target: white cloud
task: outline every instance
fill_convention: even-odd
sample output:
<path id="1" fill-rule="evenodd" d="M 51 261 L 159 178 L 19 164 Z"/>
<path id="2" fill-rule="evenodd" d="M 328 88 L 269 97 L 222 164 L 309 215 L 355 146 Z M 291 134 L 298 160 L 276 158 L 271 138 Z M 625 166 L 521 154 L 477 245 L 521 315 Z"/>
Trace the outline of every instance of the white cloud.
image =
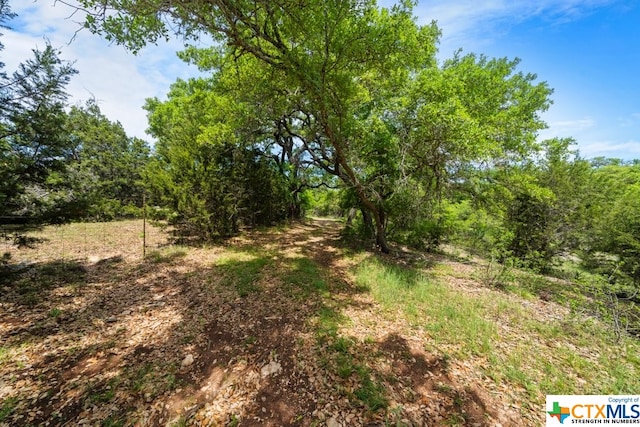
<path id="1" fill-rule="evenodd" d="M 623 128 L 632 128 L 640 126 L 640 113 L 633 113 L 631 114 L 623 117 L 619 117 L 617 120 L 618 125 Z"/>
<path id="2" fill-rule="evenodd" d="M 550 129 L 555 129 L 557 132 L 562 133 L 578 131 L 583 131 L 587 129 L 593 128 L 596 124 L 595 120 L 588 118 L 581 119 L 573 120 L 568 120 L 552 122 L 548 125 Z"/>
<path id="3" fill-rule="evenodd" d="M 588 131 L 596 127 L 597 123 L 594 119 L 588 117 L 577 119 L 560 119 L 556 118 L 550 119 L 546 117 L 548 128 L 543 130 L 539 133 L 539 140 L 544 140 L 558 137 L 562 138 L 567 137 L 575 138 L 578 142 L 588 135 Z"/>
<path id="4" fill-rule="evenodd" d="M 640 159 L 640 141 L 629 141 L 625 143 L 618 143 L 611 141 L 599 141 L 591 143 L 581 144 L 579 146 L 581 156 L 585 158 L 592 158 L 601 156 L 606 157 L 626 159 Z"/>
<path id="5" fill-rule="evenodd" d="M 81 27 L 82 17 L 76 14 L 70 17 L 73 10 L 59 3 L 54 8 L 50 2 L 35 2 L 24 2 L 18 6 L 11 6 L 19 17 L 7 23 L 12 29 L 4 29 L 2 39 L 5 48 L 0 54 L 8 72 L 15 70 L 19 63 L 31 57 L 33 48 L 44 48 L 47 39 L 56 48 L 60 50 L 62 59 L 74 62 L 74 67 L 80 72 L 72 78 L 68 88 L 73 104 L 94 97 L 98 100 L 102 112 L 110 119 L 121 123 L 129 135 L 149 139 L 145 132 L 147 125 L 146 113 L 142 108 L 147 97 L 164 97 L 170 86 L 178 77 L 183 78 L 199 74 L 196 68 L 183 63 L 176 57 L 175 52 L 182 49 L 182 44 L 175 41 L 145 48 L 137 55 L 127 52 L 122 46 L 113 45 L 86 30 L 76 33 Z"/>
<path id="6" fill-rule="evenodd" d="M 534 1 L 510 0 L 459 0 L 455 2 L 448 0 L 421 1 L 416 8 L 416 13 L 420 18 L 419 23 L 424 24 L 436 20 L 443 33 L 441 44 L 441 52 L 446 57 L 459 48 L 463 47 L 467 50 L 474 50 L 499 38 L 513 26 L 526 20 L 536 17 L 543 17 L 551 24 L 557 24 L 577 19 L 600 7 L 613 3 L 616 0 L 538 0 Z M 394 2 L 390 0 L 382 1 L 383 5 Z"/>

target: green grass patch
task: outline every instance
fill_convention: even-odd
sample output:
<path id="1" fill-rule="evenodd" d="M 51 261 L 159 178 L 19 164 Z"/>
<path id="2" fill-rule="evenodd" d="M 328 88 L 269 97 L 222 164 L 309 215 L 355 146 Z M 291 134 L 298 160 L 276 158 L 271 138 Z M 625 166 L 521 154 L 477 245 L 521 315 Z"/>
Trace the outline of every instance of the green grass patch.
<path id="1" fill-rule="evenodd" d="M 458 358 L 486 357 L 490 367 L 483 373 L 497 383 L 505 383 L 523 390 L 533 404 L 541 404 L 546 394 L 634 394 L 640 389 L 640 342 L 626 336 L 619 344 L 607 325 L 595 319 L 586 319 L 578 313 L 585 312 L 574 309 L 575 314 L 564 319 L 546 318 L 512 297 L 495 292 L 464 293 L 446 284 L 448 271 L 437 269 L 435 274 L 411 267 L 399 266 L 373 259 L 360 262 L 355 270 L 356 282 L 370 291 L 372 296 L 392 315 L 402 313 L 410 323 L 426 330 L 433 339 L 424 345 L 434 351 L 453 350 L 452 355 Z M 580 284 L 572 287 L 563 281 L 519 271 L 506 289 L 530 299 L 548 293 L 553 301 L 583 305 L 586 297 Z M 508 327 L 504 330 L 497 327 L 502 323 Z"/>
<path id="2" fill-rule="evenodd" d="M 9 350 L 7 347 L 1 346 L 0 347 L 0 366 L 1 366 L 10 359 Z"/>
<path id="3" fill-rule="evenodd" d="M 387 408 L 388 404 L 383 384 L 377 380 L 364 361 L 359 359 L 368 352 L 358 348 L 358 344 L 351 338 L 339 335 L 339 326 L 348 320 L 346 317 L 333 308 L 324 305 L 318 312 L 316 328 L 316 337 L 319 347 L 321 364 L 324 368 L 333 372 L 346 383 L 356 379 L 357 385 L 352 393 L 346 393 L 348 398 L 356 400 L 370 411 L 376 411 Z M 347 388 L 338 383 L 337 388 L 343 391 Z"/>
<path id="4" fill-rule="evenodd" d="M 326 282 L 323 277 L 323 273 L 315 262 L 307 258 L 295 258 L 286 264 L 280 274 L 281 279 L 283 283 L 290 291 L 293 297 L 303 300 L 314 294 L 324 294 L 329 290 Z"/>
<path id="5" fill-rule="evenodd" d="M 177 376 L 178 364 L 168 362 L 159 364 L 147 363 L 143 365 L 126 369 L 123 378 L 127 379 L 121 383 L 127 383 L 130 392 L 140 396 L 144 396 L 148 395 L 154 398 L 167 392 L 177 389 L 183 384 L 183 380 Z"/>
<path id="6" fill-rule="evenodd" d="M 2 422 L 8 418 L 14 411 L 18 403 L 18 398 L 14 396 L 15 397 L 10 397 L 5 399 L 0 405 L 0 422 Z"/>
<path id="7" fill-rule="evenodd" d="M 267 254 L 257 251 L 248 250 L 246 251 L 230 251 L 222 257 L 216 262 L 216 266 L 222 277 L 222 286 L 233 286 L 240 296 L 244 297 L 258 290 L 257 282 L 259 281 L 263 269 L 272 263 L 272 257 Z"/>
<path id="8" fill-rule="evenodd" d="M 52 308 L 48 313 L 48 317 L 56 319 L 62 314 L 62 310 L 61 310 L 57 308 Z"/>
<path id="9" fill-rule="evenodd" d="M 489 354 L 490 367 L 484 373 L 498 383 L 505 382 L 525 390 L 533 403 L 541 403 L 547 394 L 634 394 L 640 387 L 640 362 L 637 356 L 640 346 L 637 341 L 629 338 L 621 345 L 616 343 L 606 325 L 600 322 L 579 317 L 562 319 L 548 319 L 532 310 L 527 310 L 517 301 L 496 294 L 493 304 L 488 304 L 487 308 L 496 321 L 506 323 L 510 332 L 501 334 L 497 339 L 501 342 L 509 344 L 509 349 L 501 351 L 497 348 Z"/>
<path id="10" fill-rule="evenodd" d="M 187 255 L 187 251 L 185 248 L 178 246 L 171 246 L 158 250 L 154 250 L 146 255 L 146 260 L 149 262 L 158 264 L 163 263 L 170 263 L 182 258 Z"/>
<path id="11" fill-rule="evenodd" d="M 380 382 L 373 379 L 368 369 L 359 365 L 358 374 L 361 386 L 354 391 L 354 396 L 366 406 L 368 410 L 373 411 L 384 409 L 388 406 L 388 401 L 385 395 L 385 390 L 383 386 Z"/>
<path id="12" fill-rule="evenodd" d="M 105 387 L 99 390 L 90 391 L 89 398 L 90 403 L 107 403 L 113 400 L 115 397 L 119 383 L 121 378 L 115 377 L 110 379 Z"/>
<path id="13" fill-rule="evenodd" d="M 116 415 L 111 415 L 104 419 L 101 423 L 101 427 L 122 427 L 125 425 L 126 419 L 125 417 Z"/>
<path id="14" fill-rule="evenodd" d="M 331 307 L 324 305 L 318 311 L 316 331 L 316 337 L 320 344 L 325 344 L 330 339 L 337 337 L 340 324 L 347 320 L 346 317 Z"/>
<path id="15" fill-rule="evenodd" d="M 152 377 L 153 365 L 148 363 L 143 366 L 135 370 L 135 371 L 131 377 L 131 387 L 133 392 L 140 394 L 144 394 L 149 389 L 149 385 L 152 381 Z"/>
<path id="16" fill-rule="evenodd" d="M 492 349 L 491 343 L 497 335 L 495 323 L 488 319 L 485 300 L 468 297 L 452 290 L 447 286 L 439 283 L 437 279 L 416 269 L 386 264 L 376 260 L 367 260 L 356 269 L 356 283 L 368 289 L 375 299 L 391 312 L 401 309 L 411 323 L 427 330 L 437 343 L 460 344 L 461 355 L 486 354 Z"/>

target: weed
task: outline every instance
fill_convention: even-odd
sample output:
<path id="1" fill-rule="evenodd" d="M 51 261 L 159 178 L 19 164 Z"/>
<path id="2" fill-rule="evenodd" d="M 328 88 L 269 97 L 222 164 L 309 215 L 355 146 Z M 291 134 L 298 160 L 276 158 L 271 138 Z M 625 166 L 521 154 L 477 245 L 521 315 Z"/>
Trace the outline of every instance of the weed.
<path id="1" fill-rule="evenodd" d="M 181 385 L 181 380 L 172 372 L 166 374 L 164 378 L 165 384 L 166 389 L 170 391 L 174 390 L 179 387 L 180 383 Z"/>
<path id="2" fill-rule="evenodd" d="M 359 370 L 359 374 L 361 382 L 361 386 L 353 394 L 371 411 L 375 411 L 386 408 L 389 405 L 384 393 L 384 387 L 378 381 L 372 380 L 370 374 L 366 368 L 361 367 Z"/>
<path id="3" fill-rule="evenodd" d="M 101 422 L 101 427 L 121 427 L 125 425 L 125 419 L 121 417 L 119 417 L 115 415 L 111 415 Z"/>
<path id="4" fill-rule="evenodd" d="M 1 346 L 0 347 L 0 367 L 6 361 L 10 359 L 9 353 L 9 349 L 7 347 Z"/>
<path id="5" fill-rule="evenodd" d="M 238 417 L 234 414 L 232 414 L 229 419 L 229 421 L 227 424 L 228 427 L 236 427 L 239 425 L 240 421 L 239 417 Z"/>
<path id="6" fill-rule="evenodd" d="M 504 382 L 523 388 L 534 403 L 546 394 L 615 393 L 633 393 L 639 386 L 640 361 L 636 356 L 639 346 L 628 339 L 623 341 L 629 350 L 621 351 L 620 344 L 615 358 L 601 353 L 617 343 L 596 319 L 585 320 L 583 315 L 576 314 L 575 320 L 558 320 L 538 319 L 536 314 L 524 308 L 521 303 L 494 293 L 489 296 L 483 293 L 465 294 L 437 281 L 419 270 L 391 265 L 375 260 L 366 260 L 355 270 L 356 282 L 369 289 L 372 296 L 392 313 L 402 312 L 411 324 L 420 326 L 429 332 L 433 340 L 425 345 L 428 351 L 441 352 L 446 344 L 448 357 L 466 358 L 475 355 L 486 356 L 491 368 L 482 372 L 498 384 Z M 571 287 L 565 282 L 524 271 L 513 270 L 504 290 L 530 298 L 534 296 L 560 302 L 572 300 L 583 314 L 589 302 L 580 286 Z M 511 354 L 499 353 L 497 342 L 517 343 L 517 349 Z M 497 322 L 507 323 L 515 335 L 497 333 Z M 581 355 L 594 351 L 603 355 L 598 361 Z M 589 385 L 586 391 L 585 380 Z M 454 424 L 460 420 L 451 420 Z"/>
<path id="7" fill-rule="evenodd" d="M 256 284 L 263 269 L 271 262 L 271 258 L 265 254 L 258 256 L 247 251 L 245 252 L 231 253 L 229 256 L 218 261 L 217 265 L 222 274 L 222 284 L 226 286 L 233 286 L 241 297 L 245 297 L 251 293 L 258 290 Z"/>
<path id="8" fill-rule="evenodd" d="M 180 342 L 183 344 L 189 344 L 193 342 L 196 337 L 197 336 L 193 333 L 189 333 L 184 335 L 180 338 Z"/>
<path id="9" fill-rule="evenodd" d="M 93 403 L 105 403 L 109 402 L 114 399 L 120 379 L 118 377 L 114 377 L 109 380 L 107 386 L 102 390 L 94 392 L 89 395 L 89 400 Z"/>
<path id="10" fill-rule="evenodd" d="M 187 419 L 183 416 L 181 416 L 177 421 L 169 425 L 172 427 L 186 427 L 187 425 Z"/>
<path id="11" fill-rule="evenodd" d="M 62 314 L 62 312 L 61 310 L 57 308 L 52 308 L 48 313 L 48 317 L 56 319 Z"/>
<path id="12" fill-rule="evenodd" d="M 319 356 L 319 364 L 325 369 L 333 370 L 338 377 L 346 380 L 356 374 L 360 385 L 352 394 L 371 411 L 375 411 L 386 408 L 388 404 L 384 391 L 384 387 L 379 382 L 372 379 L 369 369 L 363 364 L 358 362 L 350 352 L 355 344 L 353 339 L 339 336 L 338 331 L 340 324 L 348 319 L 329 306 L 322 306 L 318 313 L 318 320 L 316 330 L 316 339 L 321 346 L 328 344 L 324 349 L 328 352 Z M 338 384 L 335 388 L 344 390 L 342 385 Z"/>
<path id="13" fill-rule="evenodd" d="M 514 269 L 516 262 L 513 258 L 509 258 L 499 261 L 495 255 L 494 254 L 481 272 L 480 279 L 485 286 L 491 287 L 495 287 L 500 289 L 504 289 L 514 281 Z"/>
<path id="14" fill-rule="evenodd" d="M 12 414 L 16 407 L 18 402 L 18 398 L 14 396 L 15 397 L 10 397 L 4 400 L 0 406 L 0 422 L 5 420 Z"/>
<path id="15" fill-rule="evenodd" d="M 145 389 L 149 379 L 147 377 L 153 369 L 153 364 L 147 363 L 136 371 L 132 379 L 132 388 L 134 392 L 142 394 Z"/>
<path id="16" fill-rule="evenodd" d="M 401 309 L 412 324 L 422 327 L 430 332 L 436 341 L 449 344 L 462 343 L 461 353 L 465 355 L 486 354 L 492 349 L 492 342 L 496 335 L 496 328 L 494 322 L 487 320 L 486 301 L 468 297 L 454 291 L 421 272 L 414 269 L 383 264 L 376 261 L 362 263 L 356 271 L 356 281 L 370 289 L 372 296 L 393 313 Z"/>
<path id="17" fill-rule="evenodd" d="M 402 421 L 403 417 L 404 408 L 401 406 L 397 406 L 391 409 L 390 409 L 384 423 L 385 427 L 407 427 L 410 425 Z"/>
<path id="18" fill-rule="evenodd" d="M 316 263 L 307 258 L 295 258 L 285 271 L 281 273 L 282 282 L 289 286 L 294 297 L 303 300 L 314 294 L 327 292 L 328 288 L 327 284 L 322 277 L 322 274 Z"/>
<path id="19" fill-rule="evenodd" d="M 30 289 L 29 289 L 19 297 L 18 302 L 22 305 L 29 307 L 34 307 L 40 303 L 41 299 L 38 294 L 38 293 Z"/>
<path id="20" fill-rule="evenodd" d="M 352 355 L 346 354 L 337 354 L 335 360 L 336 368 L 335 366 L 336 373 L 339 377 L 344 379 L 349 378 L 352 374 L 356 372 L 357 367 L 354 363 Z"/>
<path id="21" fill-rule="evenodd" d="M 346 354 L 348 354 L 349 350 L 352 346 L 354 342 L 350 339 L 343 337 L 337 337 L 337 339 L 333 342 L 331 346 L 333 350 Z"/>
<path id="22" fill-rule="evenodd" d="M 340 323 L 343 322 L 346 318 L 331 307 L 326 306 L 322 306 L 318 313 L 318 324 L 316 330 L 316 336 L 322 343 L 326 342 L 328 337 L 336 337 Z"/>
<path id="23" fill-rule="evenodd" d="M 461 414 L 457 413 L 452 413 L 446 418 L 445 423 L 446 425 L 453 426 L 464 426 L 466 423 L 465 417 Z"/>
<path id="24" fill-rule="evenodd" d="M 184 248 L 178 247 L 170 247 L 162 250 L 158 250 L 150 252 L 147 256 L 147 260 L 153 263 L 169 263 L 177 259 L 182 258 L 186 256 L 187 252 Z"/>

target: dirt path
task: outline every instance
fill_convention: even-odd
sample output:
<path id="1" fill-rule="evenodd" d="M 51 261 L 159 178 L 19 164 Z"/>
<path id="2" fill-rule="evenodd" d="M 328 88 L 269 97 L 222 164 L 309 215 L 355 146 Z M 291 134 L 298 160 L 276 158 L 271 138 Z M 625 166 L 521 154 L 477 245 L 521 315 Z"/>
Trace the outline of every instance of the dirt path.
<path id="1" fill-rule="evenodd" d="M 525 419 L 515 419 L 508 404 L 500 400 L 500 392 L 481 378 L 471 367 L 424 351 L 425 333 L 410 326 L 402 317 L 386 314 L 363 289 L 356 287 L 349 272 L 352 267 L 339 240 L 340 223 L 318 219 L 284 230 L 247 233 L 223 246 L 207 248 L 160 247 L 145 260 L 111 254 L 94 253 L 81 259 L 52 260 L 45 247 L 31 250 L 28 255 L 33 262 L 2 280 L 3 300 L 0 311 L 0 425 L 74 426 L 78 425 L 203 426 L 229 425 L 252 426 L 309 425 L 346 426 L 368 425 L 445 426 L 536 425 Z M 12 247 L 15 260 L 25 254 Z M 126 236 L 121 249 L 126 252 Z"/>

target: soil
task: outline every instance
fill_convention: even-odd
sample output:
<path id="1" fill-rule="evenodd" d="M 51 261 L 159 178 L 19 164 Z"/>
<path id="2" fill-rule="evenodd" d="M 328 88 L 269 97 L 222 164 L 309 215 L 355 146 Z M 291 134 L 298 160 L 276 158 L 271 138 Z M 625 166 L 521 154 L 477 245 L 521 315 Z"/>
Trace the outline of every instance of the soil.
<path id="1" fill-rule="evenodd" d="M 389 316 L 367 293 L 356 287 L 349 272 L 352 267 L 339 236 L 340 223 L 328 220 L 315 220 L 290 226 L 284 231 L 250 231 L 218 247 L 166 249 L 168 234 L 156 229 L 150 242 L 159 251 L 142 260 L 130 246 L 140 247 L 137 240 L 122 241 L 129 231 L 122 229 L 121 236 L 113 235 L 115 247 L 82 249 L 59 260 L 50 251 L 58 242 L 46 242 L 41 249 L 9 248 L 16 266 L 9 277 L 0 280 L 3 298 L 0 307 L 0 416 L 0 425 L 15 426 L 182 426 L 322 426 L 449 426 L 507 426 L 540 425 L 540 415 L 518 406 L 519 394 L 500 388 L 480 374 L 475 362 L 454 360 L 425 351 L 426 333 L 407 324 L 402 316 Z M 222 258 L 229 253 L 253 253 L 256 247 L 268 255 L 251 290 L 241 295 L 229 282 Z M 284 272 L 303 262 L 310 262 L 328 288 L 320 291 L 294 290 L 282 278 Z M 378 408 L 357 396 L 365 376 L 381 386 L 385 403 Z M 319 318 L 322 312 L 338 313 L 349 321 L 340 323 L 334 335 L 318 336 Z M 344 374 L 335 370 L 342 357 L 362 371 Z M 478 292 L 477 285 L 461 281 L 451 284 L 469 292 Z M 348 349 L 337 353 L 336 336 L 345 338 Z"/>

